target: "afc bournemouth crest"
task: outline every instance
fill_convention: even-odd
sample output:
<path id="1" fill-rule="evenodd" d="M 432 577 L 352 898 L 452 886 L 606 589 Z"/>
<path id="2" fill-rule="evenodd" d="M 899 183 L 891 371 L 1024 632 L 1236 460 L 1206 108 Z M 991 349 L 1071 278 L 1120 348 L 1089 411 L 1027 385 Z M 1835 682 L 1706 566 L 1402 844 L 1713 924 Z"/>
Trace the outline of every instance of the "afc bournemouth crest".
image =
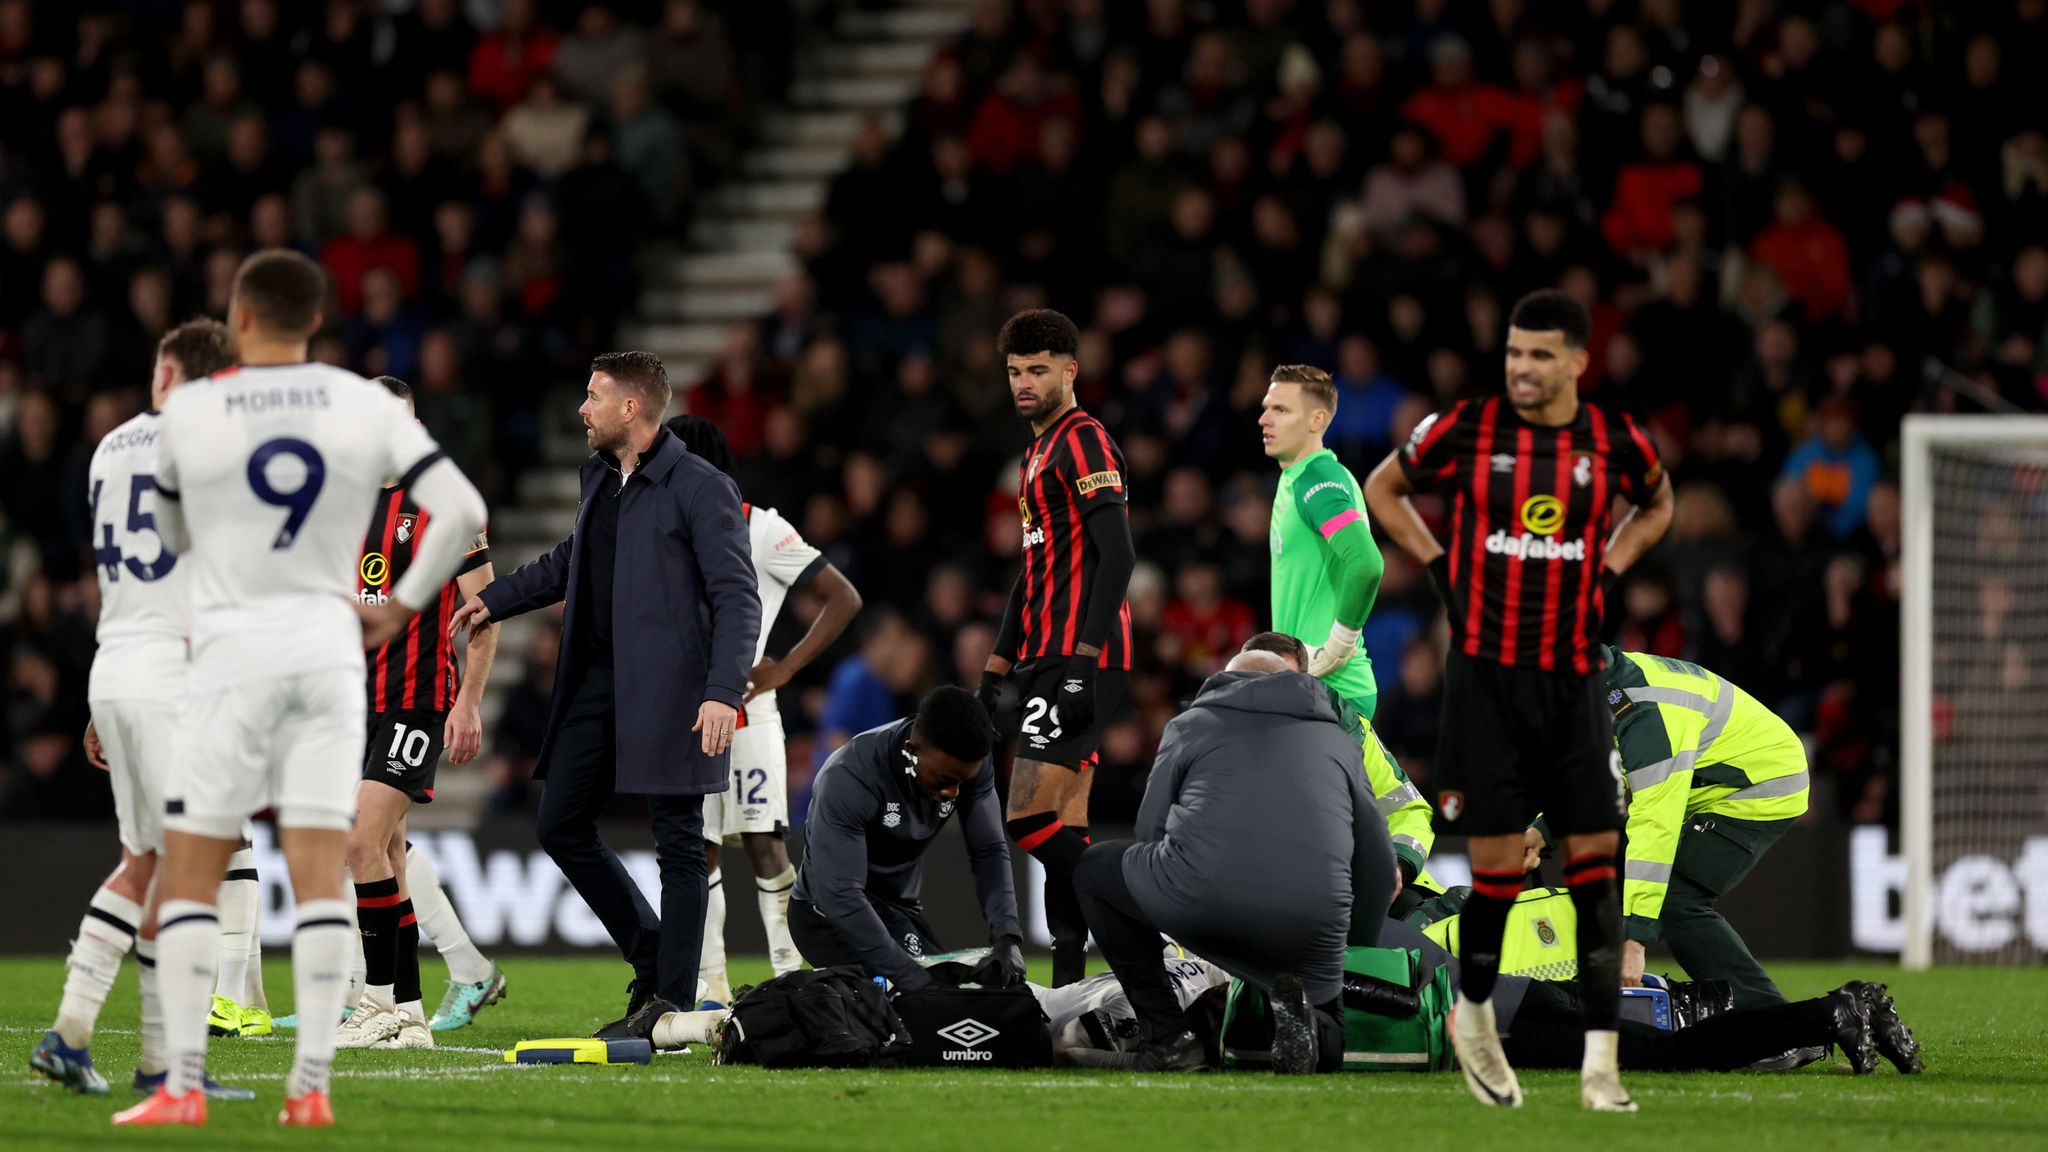
<path id="1" fill-rule="evenodd" d="M 394 533 L 396 541 L 400 543 L 407 543 L 413 537 L 416 527 L 416 517 L 411 515 L 401 515 L 398 520 Z"/>
<path id="2" fill-rule="evenodd" d="M 1449 790 L 1438 793 L 1438 810 L 1446 821 L 1454 822 L 1462 815 L 1465 799 L 1462 791 Z"/>

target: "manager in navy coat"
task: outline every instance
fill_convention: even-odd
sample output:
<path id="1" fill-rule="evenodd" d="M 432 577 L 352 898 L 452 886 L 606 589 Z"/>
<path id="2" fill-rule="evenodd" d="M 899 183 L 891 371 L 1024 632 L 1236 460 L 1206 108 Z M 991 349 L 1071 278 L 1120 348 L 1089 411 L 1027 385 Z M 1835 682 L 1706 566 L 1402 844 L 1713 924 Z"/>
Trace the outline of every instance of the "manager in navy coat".
<path id="1" fill-rule="evenodd" d="M 581 497 L 573 533 L 547 553 L 496 580 L 454 617 L 455 629 L 566 602 L 562 646 L 535 776 L 545 780 L 537 823 L 538 840 L 606 928 L 634 970 L 626 1015 L 598 1035 L 647 1035 L 662 1012 L 694 1006 L 707 893 L 701 797 L 727 788 L 729 750 L 762 622 L 747 522 L 736 486 L 661 425 L 671 392 L 661 360 L 643 351 L 597 356 L 581 413 L 593 453 L 581 469 Z M 595 821 L 615 792 L 647 795 L 663 885 L 659 919 L 597 830 Z"/>

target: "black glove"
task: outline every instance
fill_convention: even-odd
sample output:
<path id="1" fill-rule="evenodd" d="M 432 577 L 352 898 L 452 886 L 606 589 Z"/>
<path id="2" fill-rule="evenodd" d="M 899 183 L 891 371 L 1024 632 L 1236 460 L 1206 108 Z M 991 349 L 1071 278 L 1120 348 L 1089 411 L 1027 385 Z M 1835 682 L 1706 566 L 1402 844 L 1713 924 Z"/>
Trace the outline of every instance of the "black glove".
<path id="1" fill-rule="evenodd" d="M 1099 657 L 1094 655 L 1076 655 L 1069 658 L 1058 688 L 1054 705 L 1058 712 L 1058 724 L 1064 731 L 1077 732 L 1090 728 L 1096 720 L 1095 684 Z"/>
<path id="2" fill-rule="evenodd" d="M 1444 552 L 1424 566 L 1447 610 L 1452 610 L 1454 606 L 1449 575 L 1448 552 Z"/>
<path id="3" fill-rule="evenodd" d="M 989 717 L 992 726 L 1001 732 L 997 721 L 998 699 L 1001 685 L 1006 676 L 985 669 L 979 681 L 975 694 L 977 701 L 983 706 Z"/>
<path id="4" fill-rule="evenodd" d="M 976 965 L 968 981 L 984 988 L 1002 989 L 1021 986 L 1025 983 L 1026 975 L 1025 963 L 1021 953 L 1021 941 L 1015 937 L 1005 936 L 995 941 L 990 954 Z"/>

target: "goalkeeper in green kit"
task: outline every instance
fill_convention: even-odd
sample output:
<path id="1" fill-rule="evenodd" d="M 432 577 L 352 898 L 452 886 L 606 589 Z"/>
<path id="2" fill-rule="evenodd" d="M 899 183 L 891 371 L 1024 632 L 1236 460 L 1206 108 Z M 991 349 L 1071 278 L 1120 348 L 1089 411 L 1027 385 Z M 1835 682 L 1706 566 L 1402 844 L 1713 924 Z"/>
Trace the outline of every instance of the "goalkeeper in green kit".
<path id="1" fill-rule="evenodd" d="M 1356 479 L 1322 443 L 1337 406 L 1337 391 L 1328 373 L 1307 365 L 1282 365 L 1274 370 L 1259 421 L 1265 453 L 1283 468 L 1270 520 L 1271 629 L 1309 645 L 1304 670 L 1320 679 L 1366 722 L 1374 715 L 1377 697 L 1376 680 L 1359 635 L 1377 596 L 1384 564 L 1367 522 L 1363 497 Z M 1388 820 L 1405 889 L 1421 873 L 1434 839 L 1430 807 L 1390 756 L 1376 755 L 1378 740 L 1366 732 L 1368 786 Z"/>

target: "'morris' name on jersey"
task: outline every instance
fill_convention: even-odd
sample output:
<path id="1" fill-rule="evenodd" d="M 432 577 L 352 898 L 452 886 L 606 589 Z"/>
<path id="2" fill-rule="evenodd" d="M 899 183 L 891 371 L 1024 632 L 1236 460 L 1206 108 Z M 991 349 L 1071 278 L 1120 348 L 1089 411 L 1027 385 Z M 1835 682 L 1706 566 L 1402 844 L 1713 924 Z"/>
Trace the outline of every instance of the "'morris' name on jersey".
<path id="1" fill-rule="evenodd" d="M 232 369 L 177 389 L 163 409 L 159 489 L 180 500 L 191 547 L 179 566 L 191 566 L 194 656 L 216 682 L 265 678 L 338 666 L 362 669 L 361 627 L 355 614 L 363 534 L 384 481 L 396 475 L 404 488 L 442 453 L 397 397 L 362 377 L 331 366 L 309 363 Z"/>

